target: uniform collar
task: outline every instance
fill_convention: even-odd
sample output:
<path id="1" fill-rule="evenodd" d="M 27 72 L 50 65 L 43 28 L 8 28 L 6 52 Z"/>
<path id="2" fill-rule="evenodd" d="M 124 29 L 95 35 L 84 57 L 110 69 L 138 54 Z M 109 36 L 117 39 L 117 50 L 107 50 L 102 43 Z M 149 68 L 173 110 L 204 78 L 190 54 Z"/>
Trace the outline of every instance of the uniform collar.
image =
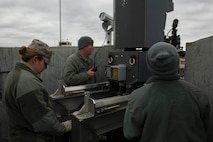
<path id="1" fill-rule="evenodd" d="M 89 59 L 89 57 L 86 57 L 86 58 L 81 55 L 80 51 L 78 51 L 77 54 L 77 56 L 83 60 L 83 61 L 87 62 Z"/>
<path id="2" fill-rule="evenodd" d="M 17 62 L 15 66 L 17 68 L 21 68 L 19 69 L 25 70 L 29 72 L 30 72 L 35 76 L 42 82 L 44 81 L 31 69 L 33 68 L 31 68 L 26 64 L 22 62 Z"/>

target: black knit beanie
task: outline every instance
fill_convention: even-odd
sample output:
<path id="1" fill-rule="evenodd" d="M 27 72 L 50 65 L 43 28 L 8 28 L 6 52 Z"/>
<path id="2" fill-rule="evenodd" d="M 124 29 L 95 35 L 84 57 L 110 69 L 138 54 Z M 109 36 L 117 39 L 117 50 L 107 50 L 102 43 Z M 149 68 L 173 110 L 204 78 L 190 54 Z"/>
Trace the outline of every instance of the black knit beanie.
<path id="1" fill-rule="evenodd" d="M 146 60 L 149 71 L 154 75 L 172 75 L 177 74 L 179 66 L 179 56 L 176 48 L 172 45 L 168 43 L 164 42 L 159 42 L 155 44 L 148 50 L 146 57 Z"/>
<path id="2" fill-rule="evenodd" d="M 79 50 L 89 45 L 93 45 L 93 39 L 91 37 L 87 36 L 82 36 L 78 41 L 78 46 Z"/>

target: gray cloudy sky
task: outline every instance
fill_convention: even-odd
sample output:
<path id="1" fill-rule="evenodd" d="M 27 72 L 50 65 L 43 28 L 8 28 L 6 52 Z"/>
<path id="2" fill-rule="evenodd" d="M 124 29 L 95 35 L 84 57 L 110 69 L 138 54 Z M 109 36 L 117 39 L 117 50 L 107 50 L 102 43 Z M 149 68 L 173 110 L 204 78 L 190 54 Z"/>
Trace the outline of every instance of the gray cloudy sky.
<path id="1" fill-rule="evenodd" d="M 59 0 L 1 0 L 0 3 L 0 47 L 19 47 L 23 45 L 28 45 L 35 38 L 39 39 L 47 43 L 51 46 L 57 46 L 60 39 L 59 20 Z M 62 39 L 64 41 L 68 40 L 72 42 L 72 45 L 77 45 L 77 41 L 81 35 L 86 35 L 91 36 L 94 40 L 96 46 L 100 46 L 104 43 L 105 33 L 101 26 L 102 22 L 98 19 L 101 12 L 105 12 L 113 16 L 113 0 L 61 0 L 62 6 L 61 4 Z M 181 45 L 185 47 L 185 42 L 190 42 L 213 35 L 213 7 L 212 9 L 213 1 L 211 0 L 173 0 L 174 6 L 174 11 L 168 13 L 165 30 L 165 34 L 168 32 L 172 25 L 173 19 L 179 19 L 178 29 L 178 33 L 181 37 Z"/>

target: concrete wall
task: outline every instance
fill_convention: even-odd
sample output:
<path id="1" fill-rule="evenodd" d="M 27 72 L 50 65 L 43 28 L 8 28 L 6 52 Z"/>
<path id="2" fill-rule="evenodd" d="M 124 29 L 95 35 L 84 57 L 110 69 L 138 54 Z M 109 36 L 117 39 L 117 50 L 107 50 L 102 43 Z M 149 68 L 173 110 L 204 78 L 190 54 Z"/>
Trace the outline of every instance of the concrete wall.
<path id="1" fill-rule="evenodd" d="M 210 121 L 209 138 L 208 142 L 213 142 L 213 36 L 211 37 L 205 38 L 191 43 L 187 43 L 186 46 L 186 53 L 185 64 L 186 62 L 185 69 L 185 80 L 186 80 L 196 85 L 202 89 L 209 97 L 210 98 L 211 114 Z"/>
<path id="2" fill-rule="evenodd" d="M 17 49 L 13 48 L 0 48 L 0 141 L 4 142 L 3 141 L 7 138 L 7 118 L 5 110 L 5 106 L 3 105 L 2 98 L 2 93 L 4 81 L 8 73 L 14 65 L 14 60 L 18 59 Z"/>

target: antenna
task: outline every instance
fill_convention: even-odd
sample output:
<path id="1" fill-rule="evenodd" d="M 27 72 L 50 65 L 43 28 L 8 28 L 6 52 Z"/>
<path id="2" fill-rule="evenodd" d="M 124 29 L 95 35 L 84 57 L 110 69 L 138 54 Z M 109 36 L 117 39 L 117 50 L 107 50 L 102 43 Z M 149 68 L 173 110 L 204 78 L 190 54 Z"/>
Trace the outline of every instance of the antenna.
<path id="1" fill-rule="evenodd" d="M 60 30 L 60 37 L 59 46 L 61 46 L 61 0 L 59 0 L 59 22 L 60 28 L 59 26 Z"/>

